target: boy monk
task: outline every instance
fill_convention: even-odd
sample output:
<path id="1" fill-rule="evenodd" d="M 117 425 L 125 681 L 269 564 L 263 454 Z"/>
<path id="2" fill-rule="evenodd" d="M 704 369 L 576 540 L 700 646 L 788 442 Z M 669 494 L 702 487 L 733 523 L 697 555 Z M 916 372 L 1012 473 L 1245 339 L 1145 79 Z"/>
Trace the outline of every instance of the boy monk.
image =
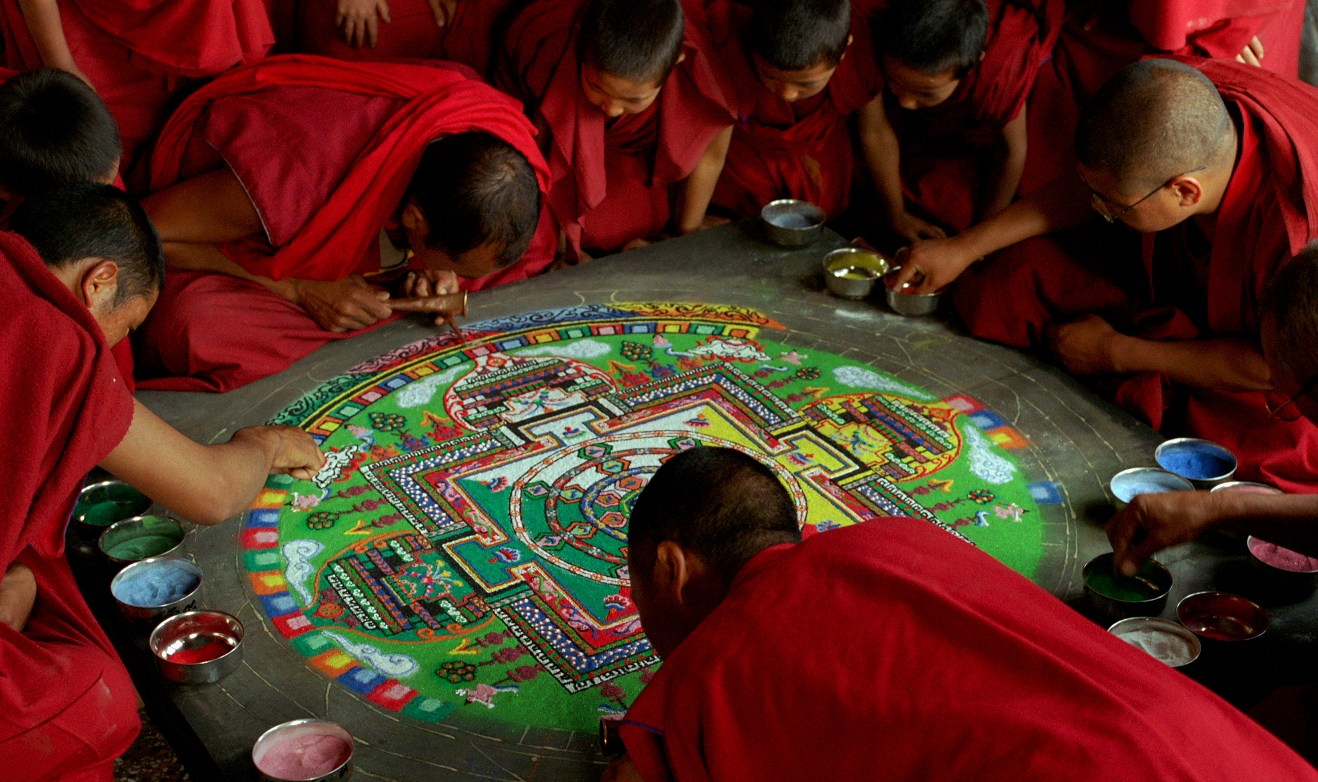
<path id="1" fill-rule="evenodd" d="M 65 528 L 86 473 L 98 464 L 195 523 L 214 524 L 244 511 L 273 470 L 310 478 L 324 461 L 310 436 L 293 427 L 255 427 L 237 431 L 229 443 L 204 447 L 186 438 L 133 399 L 119 376 L 108 349 L 142 321 L 157 295 L 164 273 L 159 242 L 143 210 L 115 187 L 80 185 L 32 196 L 15 214 L 11 225 L 23 235 L 0 231 L 0 284 L 7 293 L 6 315 L 0 322 L 5 414 L 0 426 L 9 445 L 0 456 L 8 500 L 0 514 L 0 767 L 11 782 L 59 779 L 112 780 L 114 758 L 127 748 L 138 731 L 135 690 L 115 651 L 84 603 L 63 553 Z"/>
<path id="2" fill-rule="evenodd" d="M 1314 471 L 1299 456 L 1318 431 L 1305 421 L 1283 422 L 1267 414 L 1263 392 L 1271 388 L 1270 372 L 1258 349 L 1259 300 L 1279 266 L 1318 237 L 1318 89 L 1256 68 L 1229 61 L 1150 59 L 1128 66 L 1099 91 L 1086 107 L 1075 135 L 1080 174 L 1075 181 L 1031 196 L 957 237 L 914 244 L 894 282 L 923 292 L 944 287 L 977 259 L 1028 237 L 1081 224 L 1090 208 L 1143 234 L 1143 261 L 1157 310 L 1136 307 L 1127 293 L 1079 263 L 1060 245 L 1044 238 L 1019 245 L 979 267 L 957 286 L 957 307 L 974 335 L 1023 347 L 1045 345 L 1073 374 L 1123 376 L 1116 400 L 1159 428 L 1205 437 L 1230 448 L 1240 458 L 1242 479 L 1267 481 L 1290 491 L 1318 485 Z"/>
<path id="3" fill-rule="evenodd" d="M 628 565 L 640 622 L 664 663 L 628 711 L 620 733 L 629 753 L 604 778 L 659 780 L 906 780 L 924 782 L 1214 780 L 1318 780 L 1318 773 L 1272 736 L 1209 691 L 1095 625 L 1043 590 L 973 546 L 920 519 L 880 519 L 816 535 L 801 543 L 793 501 L 772 472 L 747 455 L 728 449 L 699 447 L 674 456 L 659 469 L 636 502 L 629 525 Z"/>
<path id="4" fill-rule="evenodd" d="M 1027 149 L 1026 104 L 1041 64 L 1049 57 L 1065 12 L 1059 0 L 892 0 L 875 26 L 886 89 L 885 100 L 871 102 L 862 111 L 880 142 L 866 147 L 882 152 L 869 166 L 878 173 L 880 212 L 894 232 L 908 242 L 963 231 L 976 221 L 1004 210 L 1014 199 L 1025 168 Z M 933 222 L 911 213 L 911 208 Z"/>
<path id="5" fill-rule="evenodd" d="M 565 239 L 569 260 L 623 250 L 657 236 L 671 224 L 681 234 L 699 229 L 722 168 L 732 130 L 732 118 L 704 36 L 685 15 L 680 0 L 538 0 L 519 13 L 511 27 L 499 69 L 500 87 L 524 102 L 526 111 L 540 130 L 539 141 L 553 176 L 547 204 Z"/>
<path id="6" fill-rule="evenodd" d="M 850 115 L 878 98 L 881 79 L 874 60 L 868 21 L 848 0 L 759 0 L 751 7 L 729 0 L 707 0 L 705 11 L 713 45 L 733 86 L 737 122 L 712 204 L 725 212 L 742 217 L 755 216 L 768 201 L 781 198 L 805 199 L 823 208 L 830 220 L 841 216 L 848 204 L 854 156 L 848 122 Z M 864 112 L 859 137 L 866 160 L 877 160 L 877 135 L 864 124 Z"/>
<path id="7" fill-rule="evenodd" d="M 8 67 L 20 70 L 51 66 L 73 73 L 96 89 L 119 124 L 123 143 L 123 169 L 129 172 L 149 149 L 149 143 L 166 119 L 169 104 L 191 86 L 191 80 L 212 77 L 236 65 L 263 57 L 274 41 L 266 8 L 261 0 L 18 0 L 0 1 L 0 22 L 4 35 L 4 51 Z"/>
<path id="8" fill-rule="evenodd" d="M 137 352 L 146 370 L 166 377 L 141 384 L 145 389 L 226 391 L 282 370 L 329 341 L 382 322 L 398 311 L 429 311 L 445 317 L 461 313 L 461 302 L 440 297 L 531 276 L 552 262 L 555 237 L 539 206 L 549 178 L 529 124 L 515 101 L 481 82 L 471 70 L 457 64 L 357 63 L 290 54 L 234 70 L 191 95 L 169 121 L 152 158 L 153 195 L 144 202 L 163 238 L 170 274 L 159 306 L 144 328 Z M 402 278 L 400 302 L 365 281 L 383 271 Z"/>

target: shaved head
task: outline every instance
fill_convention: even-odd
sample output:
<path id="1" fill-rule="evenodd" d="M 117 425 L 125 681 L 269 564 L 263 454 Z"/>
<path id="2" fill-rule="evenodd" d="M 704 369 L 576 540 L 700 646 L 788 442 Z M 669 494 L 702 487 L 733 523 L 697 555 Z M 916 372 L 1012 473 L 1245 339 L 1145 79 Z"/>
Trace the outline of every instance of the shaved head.
<path id="1" fill-rule="evenodd" d="M 1175 60 L 1153 59 L 1136 62 L 1119 72 L 1096 93 L 1082 112 L 1074 138 L 1079 162 L 1088 170 L 1105 172 L 1116 178 L 1124 191 L 1132 193 L 1148 190 L 1200 167 L 1213 168 L 1234 163 L 1234 128 L 1230 114 L 1213 83 L 1199 71 Z"/>

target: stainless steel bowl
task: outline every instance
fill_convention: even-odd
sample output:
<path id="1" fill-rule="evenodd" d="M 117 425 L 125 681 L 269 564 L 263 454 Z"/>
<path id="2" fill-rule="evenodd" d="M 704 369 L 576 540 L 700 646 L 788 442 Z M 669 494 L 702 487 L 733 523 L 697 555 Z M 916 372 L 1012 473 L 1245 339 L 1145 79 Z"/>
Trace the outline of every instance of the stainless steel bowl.
<path id="1" fill-rule="evenodd" d="M 1194 491 L 1194 487 L 1190 481 L 1174 474 L 1158 468 L 1131 468 L 1118 473 L 1109 481 L 1109 489 L 1113 497 L 1113 504 L 1118 511 L 1123 510 L 1136 495 L 1144 493 L 1159 493 L 1183 491 Z M 1160 489 L 1160 491 L 1151 491 L 1151 489 Z"/>
<path id="2" fill-rule="evenodd" d="M 1267 483 L 1244 481 L 1229 481 L 1216 485 L 1210 491 L 1214 493 L 1223 492 L 1234 492 L 1277 495 L 1286 493 L 1280 489 Z"/>
<path id="3" fill-rule="evenodd" d="M 185 530 L 181 522 L 168 517 L 146 515 L 133 517 L 113 524 L 100 535 L 98 542 L 99 549 L 115 572 L 130 564 L 147 558 L 172 556 L 178 549 L 185 538 Z"/>
<path id="4" fill-rule="evenodd" d="M 821 208 L 808 202 L 795 199 L 780 199 L 772 201 L 761 209 L 761 216 L 766 236 L 770 241 L 780 246 L 792 248 L 803 247 L 815 242 L 822 233 L 823 226 L 827 216 Z"/>
<path id="5" fill-rule="evenodd" d="M 1172 621 L 1154 617 L 1133 617 L 1113 623 L 1108 629 L 1109 633 L 1144 651 L 1170 667 L 1179 668 L 1193 663 L 1202 653 L 1202 644 L 1198 636 L 1182 625 Z M 1175 636 L 1186 642 L 1191 652 L 1190 659 L 1177 662 L 1173 662 L 1158 656 L 1151 650 L 1129 640 L 1126 636 L 1141 631 L 1152 631 Z"/>
<path id="6" fill-rule="evenodd" d="M 905 293 L 885 286 L 886 302 L 891 309 L 898 314 L 905 316 L 925 316 L 933 313 L 939 308 L 941 293 L 915 294 Z"/>
<path id="7" fill-rule="evenodd" d="M 186 560 L 172 557 L 153 557 L 125 566 L 110 582 L 111 592 L 120 611 L 134 626 L 145 630 L 154 629 L 163 619 L 196 609 L 196 596 L 202 582 L 202 572 L 198 566 Z M 165 567 L 176 568 L 195 576 L 195 586 L 184 596 L 172 602 L 156 606 L 136 606 L 120 598 L 126 584 L 151 569 Z"/>
<path id="8" fill-rule="evenodd" d="M 346 729 L 334 722 L 318 719 L 298 719 L 278 725 L 268 730 L 257 739 L 252 750 L 252 760 L 264 782 L 341 782 L 352 777 L 353 737 Z M 346 757 L 335 768 L 313 776 L 277 776 L 272 773 L 270 751 L 284 742 L 317 735 L 331 737 L 347 743 Z"/>
<path id="9" fill-rule="evenodd" d="M 830 293 L 841 298 L 860 300 L 869 296 L 878 282 L 890 271 L 890 264 L 887 258 L 874 250 L 853 246 L 847 246 L 832 251 L 824 256 L 822 263 L 825 286 Z"/>
<path id="10" fill-rule="evenodd" d="M 153 501 L 134 488 L 117 479 L 109 479 L 89 485 L 81 491 L 73 515 L 73 521 L 92 530 L 102 530 L 121 520 L 141 515 L 151 507 Z"/>
<path id="11" fill-rule="evenodd" d="M 1176 613 L 1178 620 L 1194 633 L 1209 641 L 1211 646 L 1216 642 L 1231 644 L 1257 639 L 1266 633 L 1270 625 L 1270 616 L 1261 606 L 1241 596 L 1224 592 L 1198 592 L 1185 596 L 1177 606 Z"/>
<path id="12" fill-rule="evenodd" d="M 164 620 L 150 635 L 148 643 L 162 675 L 168 680 L 184 684 L 205 684 L 217 682 L 233 672 L 242 660 L 243 625 L 237 618 L 225 612 L 204 610 L 182 613 Z"/>
<path id="13" fill-rule="evenodd" d="M 1165 566 L 1153 560 L 1146 560 L 1134 578 L 1142 582 L 1144 586 L 1156 591 L 1156 596 L 1146 599 L 1128 600 L 1102 593 L 1095 585 L 1096 577 L 1105 574 L 1119 580 L 1125 580 L 1125 576 L 1116 576 L 1114 554 L 1109 552 L 1091 559 L 1082 570 L 1085 595 L 1091 607 L 1112 622 L 1136 616 L 1158 616 L 1165 607 L 1173 582 L 1171 573 Z"/>
<path id="14" fill-rule="evenodd" d="M 1290 551 L 1253 536 L 1247 536 L 1246 548 L 1250 556 L 1250 570 L 1261 598 L 1266 598 L 1270 604 L 1284 605 L 1296 603 L 1307 599 L 1318 590 L 1318 570 L 1281 566 L 1288 563 L 1277 563 L 1275 548 L 1270 553 L 1268 547 L 1280 548 L 1296 558 L 1306 556 L 1298 552 Z"/>
<path id="15" fill-rule="evenodd" d="M 1237 457 L 1224 447 L 1211 441 L 1197 438 L 1174 438 L 1159 445 L 1155 451 L 1155 461 L 1164 469 L 1188 480 L 1198 489 L 1209 489 L 1231 480 L 1238 467 Z M 1177 456 L 1192 452 L 1207 455 L 1221 463 L 1223 469 L 1215 470 L 1215 474 L 1206 476 L 1185 474 L 1188 471 L 1175 469 L 1183 466 L 1177 462 Z"/>

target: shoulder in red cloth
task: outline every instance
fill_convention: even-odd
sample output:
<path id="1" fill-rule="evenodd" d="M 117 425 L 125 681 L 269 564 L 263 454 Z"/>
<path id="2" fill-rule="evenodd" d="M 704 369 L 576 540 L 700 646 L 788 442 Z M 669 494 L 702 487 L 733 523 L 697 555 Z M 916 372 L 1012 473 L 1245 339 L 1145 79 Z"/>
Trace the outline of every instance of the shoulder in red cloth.
<path id="1" fill-rule="evenodd" d="M 189 77 L 214 76 L 236 65 L 262 58 L 275 42 L 264 0 L 73 0 L 84 15 L 98 28 L 157 69 L 175 75 Z"/>
<path id="2" fill-rule="evenodd" d="M 815 536 L 798 545 L 774 547 L 758 554 L 738 574 L 724 600 L 668 658 L 627 714 L 621 734 L 644 779 L 793 780 L 842 779 L 1005 782 L 1054 779 L 1132 782 L 1154 779 L 1314 782 L 1318 774 L 1290 749 L 1221 699 L 1186 677 L 1169 674 L 1164 664 L 1115 637 L 980 550 L 921 519 L 879 519 Z"/>
<path id="3" fill-rule="evenodd" d="M 306 87 L 371 98 L 388 98 L 399 107 L 382 120 L 360 152 L 346 161 L 347 167 L 317 180 L 336 183 L 295 235 L 269 252 L 240 252 L 230 255 L 250 272 L 278 280 L 290 277 L 335 281 L 351 274 L 378 271 L 378 252 L 372 252 L 383 227 L 397 209 L 427 144 L 445 134 L 480 130 L 500 137 L 526 156 L 535 170 L 543 194 L 548 190 L 549 172 L 535 143 L 534 131 L 516 101 L 480 81 L 473 70 L 453 63 L 348 62 L 307 55 L 281 55 L 231 71 L 193 93 L 172 116 L 162 133 L 152 157 L 151 190 L 160 190 L 192 173 L 183 170 L 190 149 L 212 104 L 225 98 L 274 94 L 286 88 Z M 532 274 L 552 262 L 552 246 L 539 235 L 526 256 L 506 273 Z M 312 167 L 323 164 L 313 157 L 301 162 Z M 355 116 L 345 115 L 342 122 L 355 122 Z M 291 155 L 291 151 L 273 150 L 269 153 Z"/>
<path id="4" fill-rule="evenodd" d="M 1063 0 L 988 0 L 990 15 L 989 31 L 982 61 L 962 82 L 958 89 L 958 95 L 973 106 L 973 117 L 976 125 L 1001 128 L 1018 116 L 1030 95 L 1040 68 L 1051 56 L 1062 27 L 1065 11 Z"/>

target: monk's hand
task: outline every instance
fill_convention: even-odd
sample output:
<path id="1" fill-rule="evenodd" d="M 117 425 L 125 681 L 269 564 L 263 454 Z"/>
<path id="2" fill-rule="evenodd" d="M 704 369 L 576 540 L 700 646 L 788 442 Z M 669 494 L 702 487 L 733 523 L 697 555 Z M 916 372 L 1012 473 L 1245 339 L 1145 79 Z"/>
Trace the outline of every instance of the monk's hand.
<path id="1" fill-rule="evenodd" d="M 358 49 L 368 45 L 374 49 L 378 42 L 379 20 L 387 23 L 391 22 L 391 13 L 388 0 L 337 0 L 336 26 L 342 28 L 344 41 Z"/>
<path id="2" fill-rule="evenodd" d="M 426 269 L 418 271 L 409 271 L 404 280 L 401 288 L 402 298 L 422 298 L 436 296 L 444 296 L 458 293 L 460 289 L 459 278 L 453 271 Z"/>
<path id="3" fill-rule="evenodd" d="M 33 572 L 25 565 L 16 562 L 11 564 L 0 581 L 0 622 L 9 626 L 17 632 L 22 632 L 35 605 L 37 594 L 37 587 Z"/>
<path id="4" fill-rule="evenodd" d="M 1116 566 L 1125 575 L 1132 576 L 1137 572 L 1139 565 L 1155 553 L 1165 548 L 1196 539 L 1207 530 L 1222 523 L 1223 516 L 1219 509 L 1221 495 L 1208 492 L 1174 492 L 1170 493 L 1139 495 L 1109 521 L 1106 531 L 1114 552 Z"/>
<path id="5" fill-rule="evenodd" d="M 451 271 L 425 270 L 418 272 L 409 272 L 402 287 L 405 298 L 390 299 L 389 306 L 395 311 L 435 313 L 435 325 L 448 325 L 461 337 L 461 331 L 455 317 L 467 315 L 467 296 L 460 289 L 457 275 Z"/>
<path id="6" fill-rule="evenodd" d="M 270 472 L 274 474 L 287 474 L 302 480 L 311 480 L 320 470 L 324 464 L 324 455 L 309 434 L 300 428 L 291 426 L 255 426 L 237 430 L 231 439 L 236 442 L 253 442 L 264 448 L 270 460 Z"/>
<path id="7" fill-rule="evenodd" d="M 1079 319 L 1059 326 L 1050 326 L 1045 335 L 1047 348 L 1051 356 L 1070 373 L 1077 376 L 1084 376 L 1119 373 L 1115 356 L 1115 344 L 1122 336 L 1101 316 L 1090 314 Z"/>
<path id="8" fill-rule="evenodd" d="M 894 232 L 907 241 L 913 243 L 927 239 L 946 239 L 946 232 L 939 227 L 903 210 L 899 214 L 889 215 L 889 223 Z"/>
<path id="9" fill-rule="evenodd" d="M 611 762 L 601 777 L 601 782 L 645 782 L 634 762 L 625 754 Z"/>
<path id="10" fill-rule="evenodd" d="M 294 302 L 303 309 L 325 330 L 340 333 L 365 328 L 391 316 L 393 311 L 386 302 L 389 298 L 389 293 L 371 287 L 361 275 L 352 275 L 342 280 L 334 282 L 302 280 L 293 281 Z"/>
<path id="11" fill-rule="evenodd" d="M 1264 56 L 1264 48 L 1262 43 L 1258 37 L 1254 36 L 1244 49 L 1234 58 L 1239 62 L 1257 67 L 1261 67 L 1261 61 Z"/>
<path id="12" fill-rule="evenodd" d="M 923 294 L 936 292 L 951 284 L 976 259 L 963 252 L 957 238 L 923 240 L 898 251 L 893 260 L 900 268 L 887 281 L 888 286 L 896 290 L 914 294 Z"/>
<path id="13" fill-rule="evenodd" d="M 458 0 L 428 0 L 433 15 L 436 23 L 440 27 L 444 27 L 452 22 L 456 14 L 458 4 Z"/>

